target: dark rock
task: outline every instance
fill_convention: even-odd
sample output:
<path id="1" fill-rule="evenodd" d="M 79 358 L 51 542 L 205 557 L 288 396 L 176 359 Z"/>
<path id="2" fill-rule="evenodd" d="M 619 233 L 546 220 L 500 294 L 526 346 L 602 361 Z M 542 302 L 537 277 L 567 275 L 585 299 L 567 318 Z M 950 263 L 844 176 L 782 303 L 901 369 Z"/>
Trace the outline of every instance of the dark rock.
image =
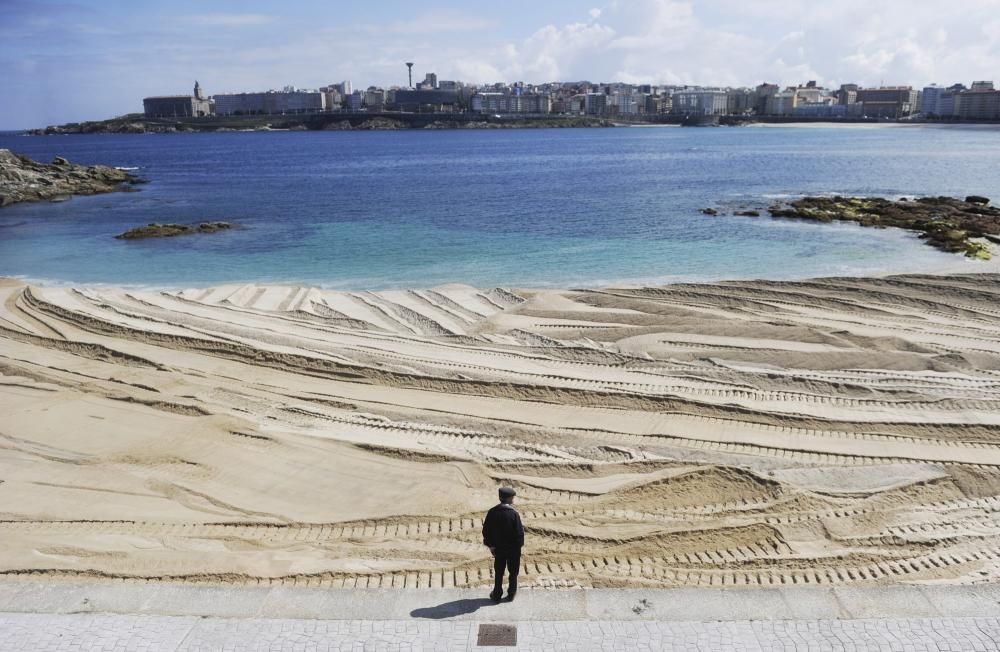
<path id="1" fill-rule="evenodd" d="M 323 130 L 328 131 L 350 130 L 352 127 L 350 121 L 345 119 L 337 122 L 332 122 L 327 124 L 323 126 Z"/>
<path id="2" fill-rule="evenodd" d="M 716 209 L 712 208 L 704 208 L 700 210 L 703 214 L 713 216 L 718 215 L 718 211 Z"/>
<path id="3" fill-rule="evenodd" d="M 147 225 L 134 228 L 116 236 L 114 238 L 126 240 L 168 237 L 201 233 L 212 233 L 232 228 L 233 224 L 226 222 L 217 221 L 215 222 L 206 222 L 190 225 L 167 223 L 168 224 L 151 223 Z"/>
<path id="4" fill-rule="evenodd" d="M 878 197 L 804 197 L 785 204 L 772 205 L 769 209 L 771 216 L 812 220 L 821 222 L 848 221 L 874 228 L 897 227 L 919 232 L 927 243 L 944 251 L 958 253 L 971 257 L 986 259 L 990 257 L 989 248 L 975 239 L 1000 237 L 1000 209 L 989 207 L 982 202 L 971 202 L 970 199 L 986 199 L 971 195 L 966 201 L 948 197 L 925 197 L 912 200 L 902 199 L 895 201 Z"/>
<path id="5" fill-rule="evenodd" d="M 0 207 L 20 202 L 56 200 L 74 195 L 87 195 L 125 190 L 144 181 L 124 171 L 105 166 L 85 166 L 73 164 L 61 157 L 56 157 L 52 164 L 38 163 L 24 156 L 16 155 L 6 149 L 0 149 Z"/>
<path id="6" fill-rule="evenodd" d="M 231 223 L 222 221 L 216 221 L 212 222 L 206 222 L 200 223 L 196 226 L 196 230 L 201 233 L 213 233 L 222 230 L 230 229 L 234 226 Z"/>
<path id="7" fill-rule="evenodd" d="M 355 128 L 359 130 L 397 130 L 406 129 L 407 125 L 403 122 L 398 120 L 377 117 L 366 120 Z"/>
<path id="8" fill-rule="evenodd" d="M 975 195 L 971 195 L 965 198 L 965 202 L 974 204 L 987 205 L 990 203 L 990 199 L 986 197 L 982 196 Z"/>

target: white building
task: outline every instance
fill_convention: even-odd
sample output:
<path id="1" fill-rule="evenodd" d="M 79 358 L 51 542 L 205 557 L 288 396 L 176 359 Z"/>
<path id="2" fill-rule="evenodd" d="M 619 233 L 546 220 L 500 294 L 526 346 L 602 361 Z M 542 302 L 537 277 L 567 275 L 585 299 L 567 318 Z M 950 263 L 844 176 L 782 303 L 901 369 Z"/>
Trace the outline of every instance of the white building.
<path id="1" fill-rule="evenodd" d="M 289 113 L 301 113 L 323 111 L 326 107 L 326 94 L 318 91 L 268 91 L 264 92 L 225 94 L 218 94 L 213 97 L 215 104 L 216 115 L 278 114 Z"/>
<path id="2" fill-rule="evenodd" d="M 613 104 L 616 108 L 617 115 L 635 115 L 639 113 L 639 105 L 635 96 L 628 94 L 617 94 L 612 96 Z"/>
<path id="3" fill-rule="evenodd" d="M 478 92 L 471 98 L 471 108 L 473 112 L 493 114 L 514 113 L 536 114 L 541 113 L 550 113 L 552 109 L 552 98 L 547 94 L 534 93 L 520 94 L 512 94 L 505 92 L 487 91 L 485 92 Z"/>
<path id="4" fill-rule="evenodd" d="M 795 90 L 797 97 L 797 103 L 804 103 L 817 104 L 821 102 L 821 90 L 814 87 L 800 87 Z"/>
<path id="5" fill-rule="evenodd" d="M 319 90 L 325 95 L 325 105 L 327 110 L 335 110 L 340 108 L 343 103 L 343 96 L 341 95 L 337 86 L 323 87 Z"/>
<path id="6" fill-rule="evenodd" d="M 503 102 L 504 94 L 500 92 L 478 92 L 472 97 L 471 104 L 471 108 L 473 112 L 484 113 L 501 113 L 501 106 Z"/>
<path id="7" fill-rule="evenodd" d="M 369 111 L 383 111 L 386 101 L 385 92 L 383 89 L 373 88 L 369 88 L 364 94 L 363 102 Z"/>
<path id="8" fill-rule="evenodd" d="M 794 91 L 782 91 L 767 97 L 765 112 L 767 115 L 780 116 L 792 115 L 795 111 L 798 101 L 798 94 Z"/>
<path id="9" fill-rule="evenodd" d="M 725 115 L 728 111 L 728 93 L 722 90 L 714 89 L 679 90 L 672 95 L 672 113 L 686 115 Z"/>
<path id="10" fill-rule="evenodd" d="M 586 113 L 587 103 L 586 95 L 578 94 L 569 98 L 566 102 L 566 109 L 569 114 L 582 114 Z"/>

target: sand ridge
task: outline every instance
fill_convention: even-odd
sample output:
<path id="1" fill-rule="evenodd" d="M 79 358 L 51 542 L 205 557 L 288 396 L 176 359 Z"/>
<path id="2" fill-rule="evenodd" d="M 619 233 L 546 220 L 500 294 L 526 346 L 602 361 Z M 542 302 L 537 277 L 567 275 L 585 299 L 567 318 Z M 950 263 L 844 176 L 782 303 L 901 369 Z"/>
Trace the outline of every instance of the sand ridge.
<path id="1" fill-rule="evenodd" d="M 291 286 L 241 285 L 163 292 L 0 284 L 0 528 L 5 544 L 0 575 L 21 576 L 374 587 L 480 586 L 489 582 L 490 562 L 478 530 L 500 482 L 515 486 L 528 532 L 524 582 L 538 586 L 598 587 L 969 582 L 997 579 L 1000 563 L 1000 274 L 734 282 L 591 290 L 481 290 L 456 284 L 418 291 L 350 292 Z"/>

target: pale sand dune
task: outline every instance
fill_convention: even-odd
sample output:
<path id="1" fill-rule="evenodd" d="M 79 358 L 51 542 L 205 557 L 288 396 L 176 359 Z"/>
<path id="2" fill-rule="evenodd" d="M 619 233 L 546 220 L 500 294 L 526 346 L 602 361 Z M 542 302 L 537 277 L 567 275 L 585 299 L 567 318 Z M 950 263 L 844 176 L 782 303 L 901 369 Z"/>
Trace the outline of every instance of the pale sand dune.
<path id="1" fill-rule="evenodd" d="M 479 540 L 480 519 L 500 483 L 514 484 L 529 533 L 524 582 L 540 586 L 664 586 L 974 582 L 1000 576 L 1000 274 L 737 282 L 585 291 L 477 289 L 462 284 L 410 291 L 351 292 L 293 286 L 234 285 L 169 292 L 35 287 L 0 278 L 0 574 L 208 582 L 394 587 L 479 586 L 489 582 L 490 560 Z"/>

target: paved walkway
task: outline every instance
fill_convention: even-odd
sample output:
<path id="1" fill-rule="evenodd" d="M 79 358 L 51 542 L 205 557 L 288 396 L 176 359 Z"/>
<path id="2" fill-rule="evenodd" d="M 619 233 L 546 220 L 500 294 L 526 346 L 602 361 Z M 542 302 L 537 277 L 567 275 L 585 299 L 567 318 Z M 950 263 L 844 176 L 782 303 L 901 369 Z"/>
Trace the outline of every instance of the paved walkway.
<path id="1" fill-rule="evenodd" d="M 587 590 L 525 590 L 515 603 L 496 605 L 469 590 L 330 590 L 259 587 L 238 589 L 157 584 L 38 582 L 0 582 L 0 650 L 185 650 L 461 650 L 492 649 L 565 650 L 890 650 L 906 652 L 921 650 L 978 651 L 1000 650 L 1000 585 L 949 586 L 908 586 L 860 589 L 793 587 L 774 589 Z M 517 643 L 506 647 L 480 647 L 492 634 L 494 642 Z"/>
<path id="2" fill-rule="evenodd" d="M 712 651 L 789 650 L 1000 651 L 1000 618 L 951 618 L 947 619 L 691 622 L 633 621 L 531 621 L 514 624 L 516 647 L 478 647 L 480 623 L 458 621 L 421 621 L 246 619 L 84 614 L 0 614 L 0 650 L 160 651 L 273 650 L 444 650 L 507 649 L 532 650 L 708 650 Z"/>

